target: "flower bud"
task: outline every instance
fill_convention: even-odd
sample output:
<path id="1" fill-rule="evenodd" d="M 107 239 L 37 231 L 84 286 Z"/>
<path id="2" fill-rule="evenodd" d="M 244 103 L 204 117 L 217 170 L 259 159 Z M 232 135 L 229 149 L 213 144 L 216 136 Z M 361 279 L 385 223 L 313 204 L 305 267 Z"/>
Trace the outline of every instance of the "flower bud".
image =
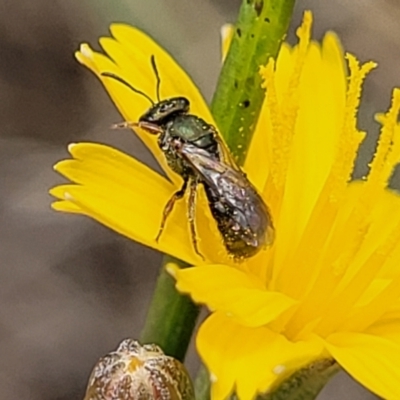
<path id="1" fill-rule="evenodd" d="M 84 400 L 194 400 L 193 386 L 186 370 L 182 363 L 170 356 L 166 356 L 158 346 L 152 344 L 141 346 L 135 339 L 124 339 L 116 350 L 101 358 L 95 366 L 90 377 Z"/>

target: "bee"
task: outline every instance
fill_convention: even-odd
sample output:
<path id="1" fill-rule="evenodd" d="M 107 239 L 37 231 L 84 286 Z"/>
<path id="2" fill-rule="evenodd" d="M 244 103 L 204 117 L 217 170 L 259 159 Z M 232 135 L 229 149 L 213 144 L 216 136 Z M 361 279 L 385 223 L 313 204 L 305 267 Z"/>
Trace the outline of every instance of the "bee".
<path id="1" fill-rule="evenodd" d="M 176 202 L 184 197 L 185 193 L 189 190 L 188 203 L 188 218 L 192 242 L 195 252 L 204 259 L 198 247 L 195 221 L 197 190 L 199 185 L 203 185 L 212 215 L 215 220 L 228 254 L 236 260 L 242 260 L 253 256 L 266 246 L 272 244 L 274 237 L 274 229 L 270 211 L 260 195 L 234 160 L 215 127 L 196 115 L 190 114 L 190 101 L 184 97 L 176 97 L 160 100 L 160 78 L 156 65 L 154 56 L 151 56 L 151 63 L 157 82 L 157 102 L 153 101 L 150 97 L 113 73 L 103 72 L 102 75 L 116 80 L 148 99 L 152 106 L 135 122 L 124 122 L 113 126 L 117 128 L 138 127 L 151 134 L 158 135 L 158 145 L 165 155 L 168 166 L 183 179 L 182 187 L 174 193 L 165 206 L 156 240 L 160 239 L 167 220 Z"/>

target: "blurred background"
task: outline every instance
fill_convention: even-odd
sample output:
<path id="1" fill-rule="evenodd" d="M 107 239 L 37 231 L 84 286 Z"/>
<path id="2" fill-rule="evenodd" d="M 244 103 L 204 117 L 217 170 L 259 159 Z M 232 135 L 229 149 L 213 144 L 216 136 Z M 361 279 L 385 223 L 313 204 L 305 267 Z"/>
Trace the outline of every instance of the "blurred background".
<path id="1" fill-rule="evenodd" d="M 115 21 L 132 23 L 146 31 L 171 52 L 195 80 L 207 99 L 211 98 L 220 66 L 219 31 L 222 24 L 235 21 L 240 0 L 90 0 L 80 1 L 32 0 L 28 1 L 0 0 L 0 261 L 0 399 L 61 400 L 81 400 L 90 370 L 99 357 L 113 349 L 124 337 L 138 337 L 154 285 L 162 255 L 117 235 L 91 220 L 51 211 L 48 189 L 63 180 L 52 171 L 52 164 L 67 156 L 66 147 L 69 142 L 88 140 L 110 143 L 154 166 L 153 161 L 141 143 L 128 131 L 116 133 L 108 128 L 121 118 L 96 78 L 74 60 L 73 53 L 84 40 L 96 46 L 98 36 L 108 35 L 108 25 Z M 293 26 L 298 26 L 304 8 L 314 11 L 314 37 L 319 38 L 330 28 L 340 35 L 346 50 L 354 53 L 363 61 L 376 60 L 380 67 L 368 77 L 360 113 L 360 129 L 368 129 L 369 135 L 363 147 L 356 174 L 363 175 L 374 148 L 378 127 L 373 120 L 374 113 L 388 109 L 392 86 L 400 86 L 400 5 L 398 0 L 331 0 L 327 2 L 316 0 L 298 0 Z M 333 378 L 318 399 L 375 399 L 343 373 Z M 196 361 L 193 353 L 189 358 L 191 371 L 195 371 Z"/>

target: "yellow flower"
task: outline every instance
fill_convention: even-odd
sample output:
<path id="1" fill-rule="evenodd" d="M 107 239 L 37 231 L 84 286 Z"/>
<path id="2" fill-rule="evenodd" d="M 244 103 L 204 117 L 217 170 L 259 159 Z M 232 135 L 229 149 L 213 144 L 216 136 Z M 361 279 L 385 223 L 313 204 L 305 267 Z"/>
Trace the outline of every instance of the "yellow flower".
<path id="1" fill-rule="evenodd" d="M 177 203 L 159 243 L 155 242 L 164 206 L 182 180 L 169 170 L 153 136 L 138 132 L 161 164 L 170 181 L 123 153 L 104 145 L 89 143 L 75 144 L 69 148 L 74 159 L 62 161 L 54 168 L 74 183 L 53 188 L 52 194 L 59 199 L 53 206 L 57 210 L 87 215 L 128 237 L 193 264 L 209 264 L 182 270 L 169 267 L 177 280 L 178 289 L 191 295 L 194 300 L 207 304 L 214 313 L 202 324 L 197 337 L 197 348 L 212 376 L 213 400 L 222 400 L 235 388 L 241 400 L 251 400 L 256 393 L 269 390 L 296 370 L 314 360 L 333 358 L 356 379 L 377 394 L 387 399 L 400 398 L 400 202 L 400 198 L 386 187 L 394 167 L 400 160 L 400 129 L 397 122 L 400 105 L 400 92 L 395 89 L 391 109 L 379 117 L 382 128 L 378 147 L 368 175 L 363 181 L 349 183 L 358 146 L 365 135 L 356 128 L 356 116 L 363 79 L 375 64 L 360 65 L 354 56 L 347 55 L 348 69 L 337 36 L 328 32 L 321 45 L 310 40 L 311 16 L 308 12 L 298 32 L 300 42 L 295 48 L 283 45 L 276 63 L 271 62 L 262 70 L 267 96 L 245 166 L 246 172 L 271 208 L 276 232 L 274 245 L 246 262 L 231 265 L 201 190 L 197 218 L 200 251 L 206 256 L 204 262 L 195 254 L 190 238 L 184 201 Z M 93 51 L 84 44 L 76 57 L 99 77 L 126 121 L 135 121 L 148 107 L 146 100 L 114 80 L 101 76 L 101 72 L 113 72 L 144 92 L 155 94 L 155 78 L 151 73 L 150 56 L 154 54 L 161 76 L 161 98 L 182 94 L 192 101 L 191 111 L 212 123 L 212 118 L 200 94 L 188 77 L 166 53 L 140 31 L 124 25 L 112 25 L 111 31 L 114 38 L 103 38 L 100 43 L 108 56 Z"/>
<path id="2" fill-rule="evenodd" d="M 378 146 L 367 177 L 359 182 L 349 183 L 358 147 L 365 135 L 356 128 L 356 116 L 363 79 L 375 65 L 371 62 L 360 66 L 354 55 L 347 55 L 348 71 L 338 38 L 332 33 L 327 33 L 321 44 L 309 40 L 311 16 L 306 14 L 303 24 L 298 30 L 299 44 L 294 49 L 284 44 L 275 63 L 271 62 L 262 71 L 266 89 L 266 99 L 248 164 L 257 162 L 261 167 L 253 178 L 271 209 L 276 229 L 275 244 L 255 264 L 232 267 L 221 265 L 210 265 L 180 270 L 170 265 L 170 270 L 177 280 L 177 288 L 197 301 L 208 305 L 213 312 L 200 328 L 197 338 L 197 348 L 211 374 L 213 399 L 222 400 L 235 388 L 241 400 L 251 400 L 257 392 L 269 391 L 295 371 L 311 362 L 326 358 L 333 358 L 358 381 L 383 398 L 394 400 L 400 397 L 400 197 L 386 187 L 394 167 L 400 160 L 400 128 L 397 122 L 400 105 L 400 90 L 394 90 L 391 109 L 377 118 L 382 126 Z M 282 295 L 279 303 L 268 297 Z"/>

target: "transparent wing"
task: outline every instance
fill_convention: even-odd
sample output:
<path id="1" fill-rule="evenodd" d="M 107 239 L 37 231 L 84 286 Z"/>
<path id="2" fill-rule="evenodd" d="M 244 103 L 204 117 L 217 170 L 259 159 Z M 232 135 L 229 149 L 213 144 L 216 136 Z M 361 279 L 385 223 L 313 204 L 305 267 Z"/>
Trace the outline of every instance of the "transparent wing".
<path id="1" fill-rule="evenodd" d="M 221 156 L 222 161 L 226 164 L 230 166 L 234 170 L 242 172 L 240 167 L 237 164 L 233 156 L 223 138 L 215 128 L 216 127 L 211 127 L 214 132 L 214 138 L 218 144 Z"/>
<path id="2" fill-rule="evenodd" d="M 252 184 L 248 180 L 243 172 L 239 171 L 220 161 L 205 151 L 193 145 L 187 144 L 182 144 L 178 150 L 180 154 L 185 160 L 201 178 L 206 185 L 213 190 L 214 194 L 218 197 L 218 202 L 225 205 L 230 211 L 233 219 L 237 219 L 246 232 L 263 237 L 266 244 L 271 244 L 274 238 L 274 230 L 271 215 L 267 206 Z"/>
<path id="3" fill-rule="evenodd" d="M 230 195 L 240 201 L 245 200 L 245 192 L 249 190 L 249 187 L 253 192 L 255 190 L 244 174 L 239 170 L 237 170 L 230 165 L 218 160 L 207 152 L 194 145 L 188 144 L 182 144 L 179 150 L 180 155 L 186 160 L 197 173 L 201 175 L 203 181 L 211 187 L 211 188 L 222 196 Z"/>

